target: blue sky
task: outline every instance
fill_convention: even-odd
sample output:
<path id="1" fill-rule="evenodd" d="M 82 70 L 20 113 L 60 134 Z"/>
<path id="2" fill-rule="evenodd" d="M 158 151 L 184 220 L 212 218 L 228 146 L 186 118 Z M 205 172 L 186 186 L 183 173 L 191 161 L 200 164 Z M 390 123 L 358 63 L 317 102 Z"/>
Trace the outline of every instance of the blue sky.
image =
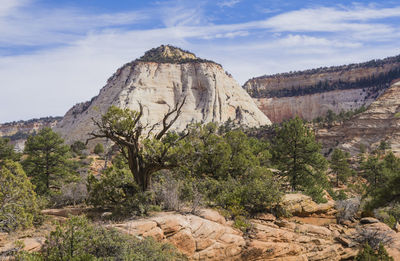
<path id="1" fill-rule="evenodd" d="M 253 76 L 365 61 L 400 54 L 400 1 L 305 1 L 231 0 L 163 1 L 109 0 L 0 0 L 0 122 L 63 114 L 76 103 L 88 100 L 97 94 L 108 78 L 121 65 L 139 57 L 148 49 L 164 44 L 172 44 L 191 51 L 200 57 L 213 60 L 223 65 L 241 85 Z"/>

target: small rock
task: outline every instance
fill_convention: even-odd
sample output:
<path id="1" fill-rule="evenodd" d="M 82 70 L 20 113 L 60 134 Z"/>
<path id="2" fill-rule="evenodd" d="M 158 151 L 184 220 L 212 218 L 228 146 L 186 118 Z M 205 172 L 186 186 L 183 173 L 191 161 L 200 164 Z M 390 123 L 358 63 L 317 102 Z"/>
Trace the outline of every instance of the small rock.
<path id="1" fill-rule="evenodd" d="M 336 240 L 344 246 L 347 247 L 352 247 L 356 244 L 354 242 L 347 238 L 343 236 L 339 236 L 335 238 Z"/>
<path id="2" fill-rule="evenodd" d="M 294 223 L 286 221 L 287 220 L 276 220 L 275 223 L 277 226 L 282 227 L 288 228 L 293 230 L 297 227 L 296 226 Z"/>
<path id="3" fill-rule="evenodd" d="M 269 213 L 260 213 L 262 214 L 258 214 L 256 217 L 256 219 L 258 219 L 269 222 L 272 222 L 276 220 L 276 217 L 273 215 Z"/>
<path id="4" fill-rule="evenodd" d="M 201 211 L 200 209 L 199 216 L 201 217 L 211 221 L 216 222 L 220 224 L 226 224 L 226 220 L 225 219 L 218 211 L 210 209 L 202 209 Z"/>
<path id="5" fill-rule="evenodd" d="M 360 222 L 362 224 L 370 224 L 379 223 L 379 220 L 375 218 L 369 217 L 365 217 L 361 219 Z"/>
<path id="6" fill-rule="evenodd" d="M 112 217 L 112 212 L 105 212 L 101 214 L 101 218 L 104 219 L 108 219 L 111 215 Z"/>
<path id="7" fill-rule="evenodd" d="M 394 228 L 396 232 L 400 232 L 400 225 L 398 222 L 396 223 Z"/>

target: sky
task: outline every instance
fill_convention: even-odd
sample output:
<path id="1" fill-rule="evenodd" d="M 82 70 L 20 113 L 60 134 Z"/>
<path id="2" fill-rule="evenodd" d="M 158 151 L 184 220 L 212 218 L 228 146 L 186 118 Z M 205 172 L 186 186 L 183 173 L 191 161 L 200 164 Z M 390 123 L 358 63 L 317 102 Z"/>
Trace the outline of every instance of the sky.
<path id="1" fill-rule="evenodd" d="M 0 123 L 50 116 L 63 116 L 74 104 L 88 100 L 97 94 L 117 68 L 143 55 L 145 51 L 163 44 L 171 44 L 193 52 L 199 57 L 220 63 L 241 84 L 252 77 L 319 67 L 361 62 L 400 54 L 400 1 L 361 1 L 355 2 L 339 0 L 332 1 L 294 0 L 279 1 L 275 0 L 141 0 L 0 0 Z"/>

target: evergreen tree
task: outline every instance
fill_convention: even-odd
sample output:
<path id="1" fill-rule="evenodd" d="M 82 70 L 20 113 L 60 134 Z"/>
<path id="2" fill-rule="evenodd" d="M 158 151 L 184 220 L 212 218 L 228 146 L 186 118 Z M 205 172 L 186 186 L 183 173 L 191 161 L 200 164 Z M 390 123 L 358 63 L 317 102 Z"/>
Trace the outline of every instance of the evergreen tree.
<path id="1" fill-rule="evenodd" d="M 346 183 L 348 178 L 352 175 L 353 171 L 350 166 L 349 161 L 350 154 L 339 149 L 335 149 L 333 152 L 330 162 L 330 166 L 332 170 L 332 173 L 335 175 L 336 179 L 336 184 L 337 188 L 339 186 L 339 182 Z"/>
<path id="2" fill-rule="evenodd" d="M 369 184 L 370 190 L 376 189 L 376 188 L 382 184 L 383 184 L 386 179 L 384 162 L 379 160 L 378 156 L 369 156 L 368 159 L 361 164 L 361 170 L 363 171 L 363 175 L 367 180 Z"/>
<path id="3" fill-rule="evenodd" d="M 272 149 L 273 159 L 277 167 L 280 171 L 281 175 L 287 177 L 293 191 L 299 190 L 303 190 L 312 194 L 316 193 L 315 196 L 321 195 L 322 189 L 326 184 L 327 179 L 324 171 L 326 170 L 327 162 L 320 152 L 321 147 L 319 143 L 316 142 L 315 137 L 311 129 L 304 125 L 303 121 L 298 117 L 283 123 L 281 127 L 276 129 L 276 135 L 272 145 Z"/>
<path id="4" fill-rule="evenodd" d="M 8 232 L 13 231 L 19 228 L 25 228 L 31 226 L 33 221 L 38 212 L 38 206 L 36 200 L 36 195 L 34 191 L 34 187 L 27 177 L 20 164 L 9 160 L 5 160 L 0 165 L 0 232 Z"/>
<path id="5" fill-rule="evenodd" d="M 19 161 L 20 157 L 20 154 L 15 152 L 14 150 L 14 146 L 9 143 L 10 140 L 8 138 L 4 138 L 0 137 L 0 162 L 7 159 L 17 161 Z"/>
<path id="6" fill-rule="evenodd" d="M 367 175 L 370 173 L 370 177 L 369 179 L 371 183 L 369 191 L 372 197 L 372 199 L 368 207 L 372 209 L 375 208 L 389 205 L 395 203 L 400 203 L 400 159 L 395 157 L 393 153 L 389 153 L 382 161 L 378 161 L 375 156 L 371 159 L 372 163 L 370 163 L 363 165 L 364 171 Z M 374 183 L 376 179 L 377 183 Z"/>
<path id="7" fill-rule="evenodd" d="M 70 164 L 69 157 L 70 159 L 69 147 L 64 144 L 64 140 L 56 133 L 51 130 L 51 128 L 46 127 L 39 131 L 37 135 L 28 137 L 24 152 L 28 157 L 22 162 L 28 176 L 32 177 L 32 182 L 36 187 L 36 192 L 39 194 L 45 194 L 50 193 L 50 187 L 59 188 L 61 183 L 72 175 L 69 169 Z"/>

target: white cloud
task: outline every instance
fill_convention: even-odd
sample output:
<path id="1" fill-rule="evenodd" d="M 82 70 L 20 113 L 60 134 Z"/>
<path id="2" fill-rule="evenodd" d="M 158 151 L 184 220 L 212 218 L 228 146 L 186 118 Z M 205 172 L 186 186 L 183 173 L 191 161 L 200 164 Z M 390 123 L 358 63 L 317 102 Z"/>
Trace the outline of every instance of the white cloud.
<path id="1" fill-rule="evenodd" d="M 146 13 L 134 11 L 109 14 L 90 14 L 77 9 L 70 8 L 56 9 L 39 9 L 32 11 L 32 2 L 28 1 L 21 1 L 13 5 L 17 0 L 1 0 L 9 4 L 0 8 L 0 46 L 15 45 L 29 46 L 68 43 L 75 40 L 79 37 L 86 35 L 90 31 L 94 31 L 112 27 L 135 24 L 149 18 Z"/>
<path id="2" fill-rule="evenodd" d="M 0 7 L 0 46 L 15 45 L 47 45 L 57 43 L 63 43 L 58 47 L 23 55 L 0 57 L 0 122 L 52 115 L 63 115 L 73 104 L 87 100 L 94 96 L 118 67 L 141 56 L 145 51 L 161 44 L 173 44 L 194 52 L 200 57 L 213 60 L 221 64 L 241 83 L 254 76 L 287 71 L 357 62 L 398 54 L 400 50 L 397 43 L 400 39 L 400 33 L 392 24 L 381 21 L 377 24 L 375 19 L 399 17 L 399 8 L 378 8 L 374 6 L 356 6 L 352 8 L 325 8 L 303 9 L 279 14 L 263 20 L 232 24 L 213 25 L 208 18 L 202 4 L 189 5 L 181 1 L 174 5 L 161 3 L 153 10 L 139 10 L 131 12 L 107 14 L 89 14 L 81 10 L 73 9 L 42 10 L 35 12 L 26 12 L 22 7 L 29 7 L 30 2 L 25 1 L 24 5 L 15 5 L 16 1 L 4 0 L 8 7 Z M 151 15 L 155 16 L 162 25 L 158 28 L 130 30 L 119 26 L 137 23 L 151 19 Z"/>
<path id="3" fill-rule="evenodd" d="M 218 4 L 218 6 L 223 7 L 227 7 L 231 8 L 240 2 L 242 0 L 222 0 L 224 1 L 219 1 Z"/>

